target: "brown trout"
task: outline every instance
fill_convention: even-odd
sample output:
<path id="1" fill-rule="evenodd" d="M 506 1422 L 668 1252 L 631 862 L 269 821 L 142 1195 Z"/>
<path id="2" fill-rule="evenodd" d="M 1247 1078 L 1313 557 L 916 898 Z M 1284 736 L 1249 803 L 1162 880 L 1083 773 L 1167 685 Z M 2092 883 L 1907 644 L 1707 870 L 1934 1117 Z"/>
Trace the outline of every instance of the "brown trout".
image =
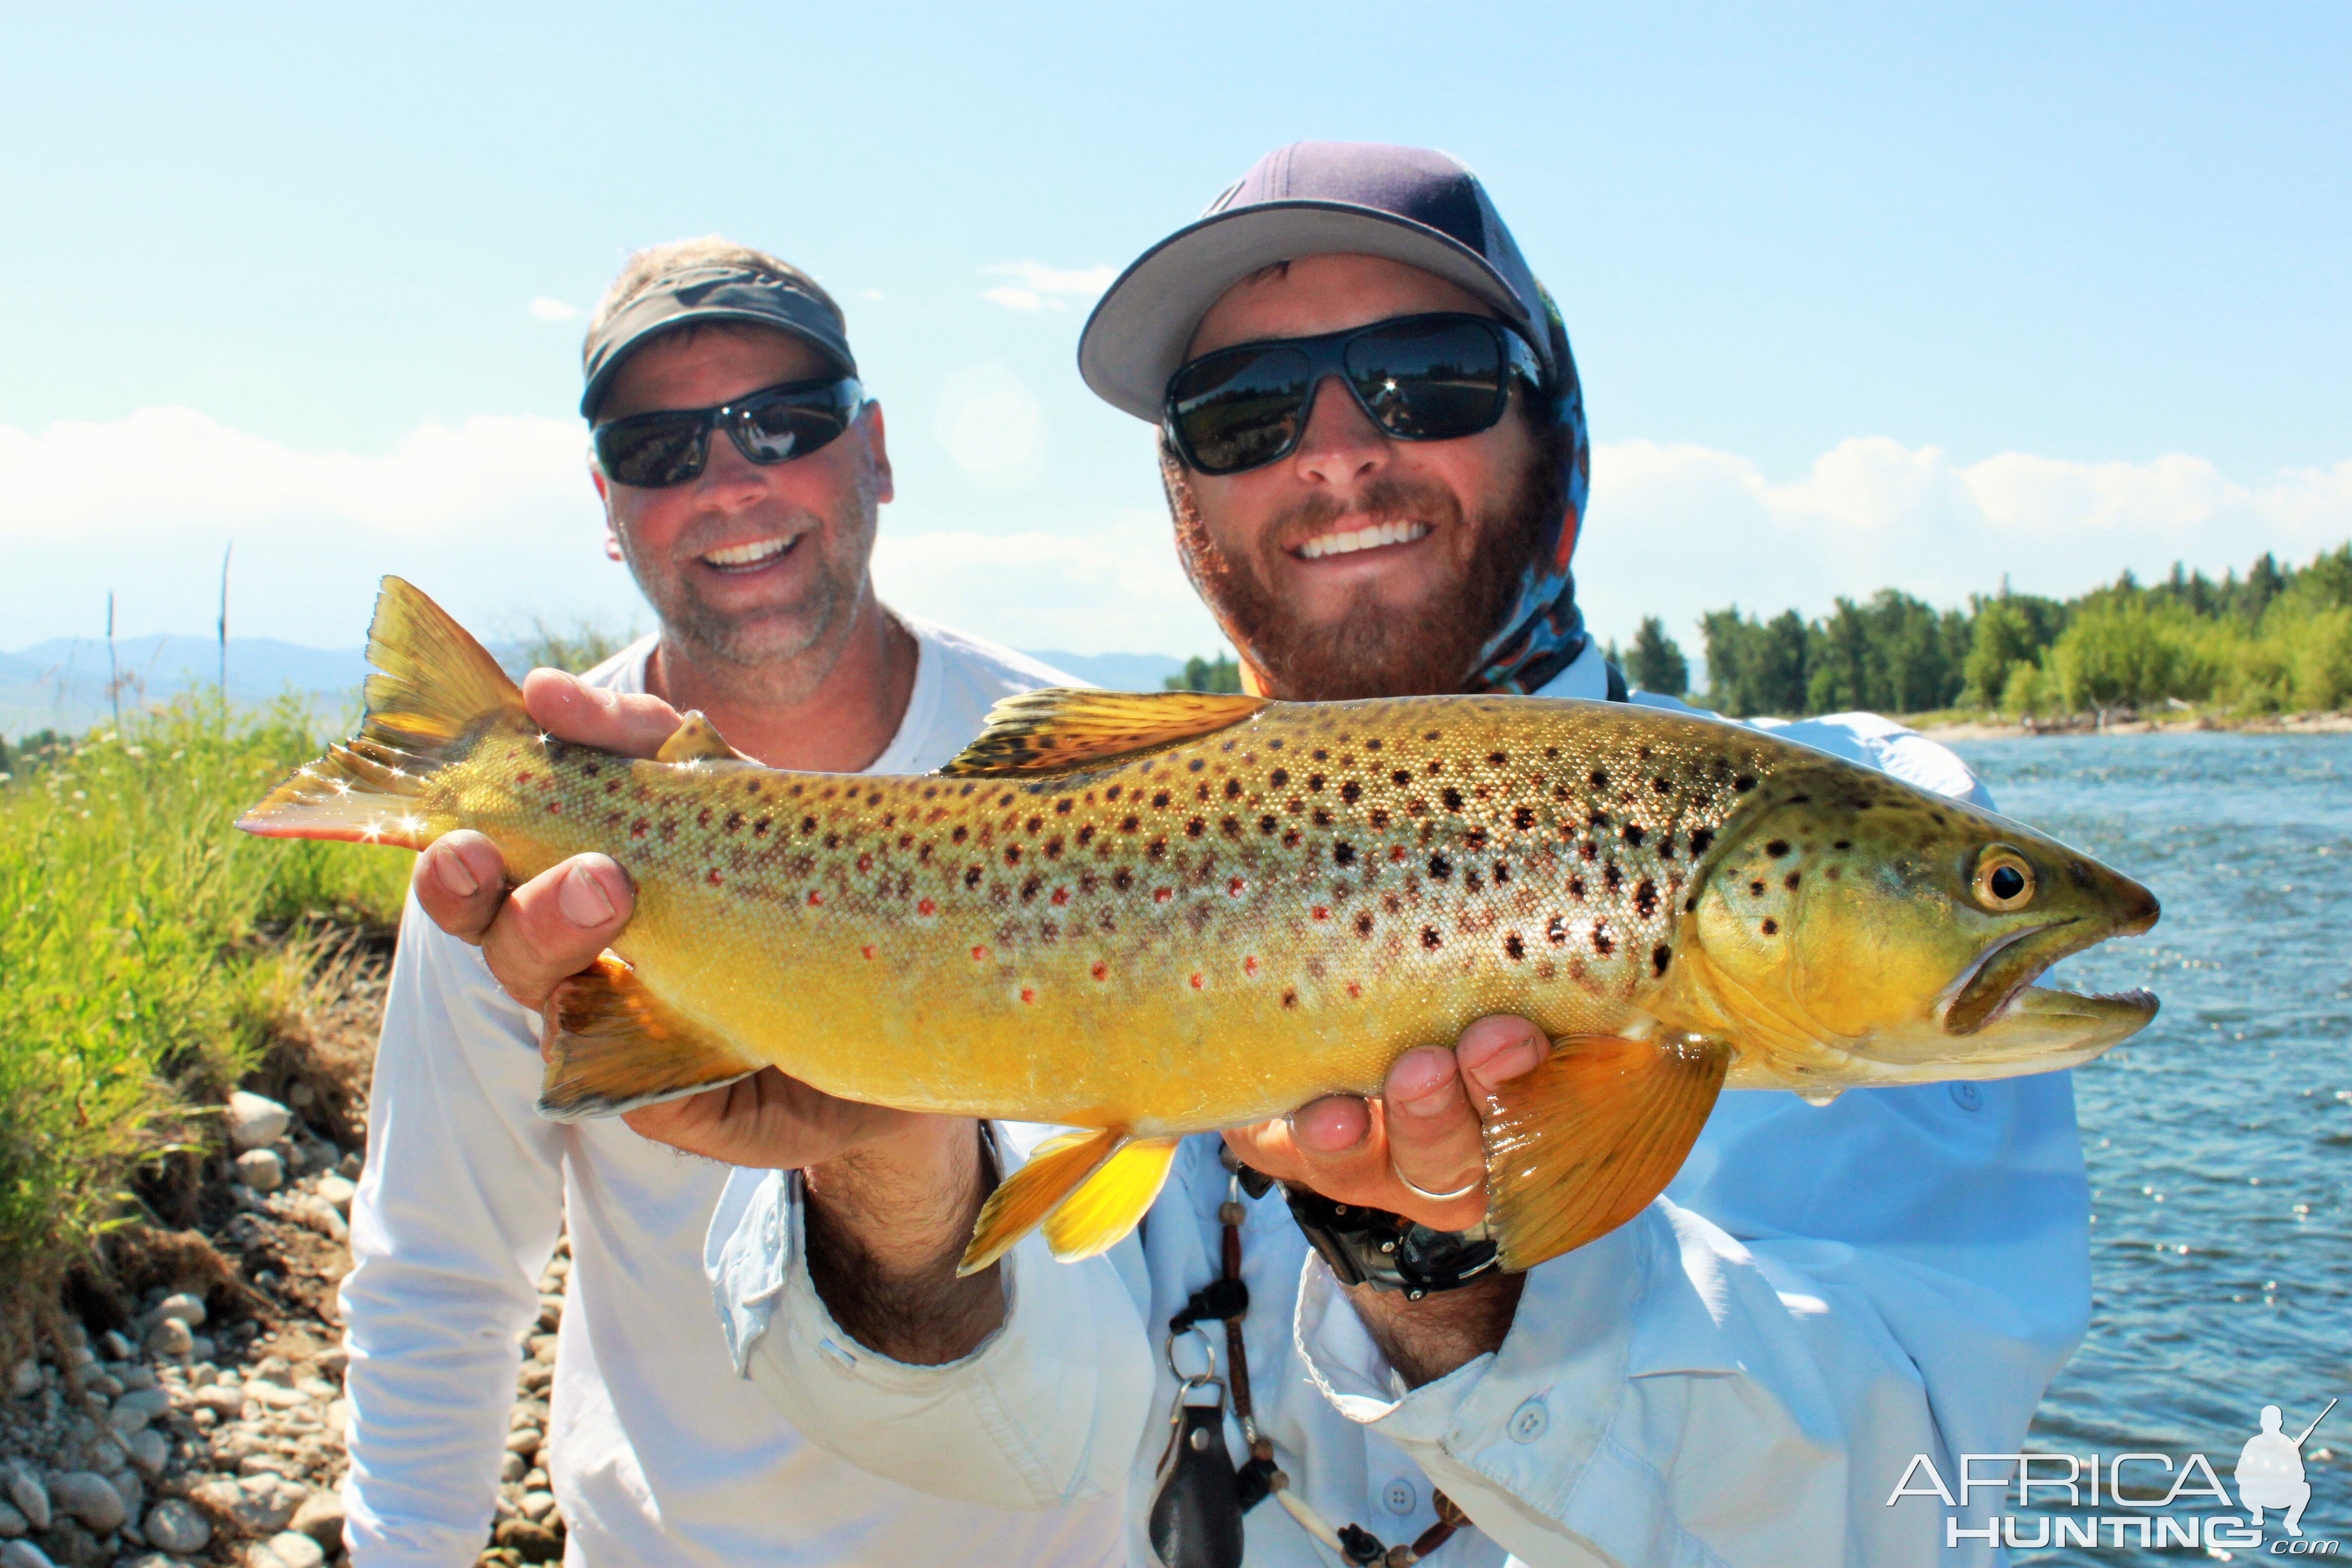
<path id="1" fill-rule="evenodd" d="M 2158 901 L 2140 885 L 2027 826 L 1770 735 L 1702 717 L 1616 704 L 1477 696 L 1290 704 L 1242 696 L 1042 690 L 1000 702 L 982 737 L 934 775 L 890 777 L 774 771 L 738 759 L 698 714 L 648 763 L 542 735 L 493 658 L 417 589 L 387 577 L 372 629 L 364 728 L 278 788 L 237 824 L 257 834 L 423 846 L 459 826 L 487 833 L 520 880 L 586 850 L 612 855 L 636 882 L 636 910 L 617 950 L 550 1003 L 551 1058 L 540 1108 L 555 1118 L 604 1115 L 727 1082 L 768 1063 L 831 1094 L 898 1108 L 1074 1126 L 1002 1185 L 982 1212 L 964 1266 L 980 1268 L 1041 1223 L 1057 1256 L 1090 1256 L 1124 1236 L 1156 1195 L 1180 1137 L 1281 1115 L 1325 1093 L 1375 1094 L 1394 1058 L 1493 1013 L 1527 1016 L 1556 1040 L 1553 1055 L 1486 1108 L 1490 1224 L 1507 1268 L 1524 1268 L 1604 1234 L 1645 1206 L 1677 1170 L 1722 1088 L 1790 1089 L 1820 1101 L 1846 1088 L 2039 1072 L 2087 1060 L 2144 1026 L 2158 1005 L 2147 993 L 2087 996 L 2031 984 L 2063 956 L 2156 922 Z"/>

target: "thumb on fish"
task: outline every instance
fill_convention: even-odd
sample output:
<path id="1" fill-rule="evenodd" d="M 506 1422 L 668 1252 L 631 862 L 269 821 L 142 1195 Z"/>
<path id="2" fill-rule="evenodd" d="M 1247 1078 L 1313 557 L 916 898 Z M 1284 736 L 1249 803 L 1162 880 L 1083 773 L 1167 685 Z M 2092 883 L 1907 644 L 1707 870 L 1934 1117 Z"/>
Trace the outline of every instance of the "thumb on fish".
<path id="1" fill-rule="evenodd" d="M 669 704 L 649 694 L 618 692 L 587 685 L 571 673 L 542 667 L 530 671 L 521 682 L 526 710 L 547 733 L 558 739 L 631 757 L 652 759 L 680 724 L 680 716 Z"/>

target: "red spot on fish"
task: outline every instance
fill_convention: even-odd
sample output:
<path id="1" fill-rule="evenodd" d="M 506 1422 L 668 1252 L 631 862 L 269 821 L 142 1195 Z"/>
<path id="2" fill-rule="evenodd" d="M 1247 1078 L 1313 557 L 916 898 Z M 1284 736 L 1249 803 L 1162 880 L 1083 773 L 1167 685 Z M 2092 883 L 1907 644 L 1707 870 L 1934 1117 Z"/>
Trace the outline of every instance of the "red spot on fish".
<path id="1" fill-rule="evenodd" d="M 1392 847 L 1390 857 L 1392 863 L 1402 863 L 1406 858 L 1406 852 L 1402 846 Z"/>
<path id="2" fill-rule="evenodd" d="M 1319 921 L 1328 918 L 1330 911 L 1327 906 L 1317 905 L 1312 908 L 1311 914 L 1313 919 Z"/>
<path id="3" fill-rule="evenodd" d="M 870 944 L 862 946 L 861 952 L 863 957 L 867 960 L 873 960 L 876 956 L 877 950 L 875 946 Z"/>
<path id="4" fill-rule="evenodd" d="M 1259 963 L 1254 954 L 1245 958 L 1244 966 L 1245 973 L 1254 975 L 1258 972 Z"/>
<path id="5" fill-rule="evenodd" d="M 1229 880 L 1227 889 L 1229 897 L 1240 898 L 1245 889 L 1246 884 L 1244 879 L 1235 876 Z"/>
<path id="6" fill-rule="evenodd" d="M 821 907 L 824 901 L 822 892 L 813 889 L 808 894 L 806 903 L 811 907 Z"/>
<path id="7" fill-rule="evenodd" d="M 1163 887 L 1155 889 L 1154 896 L 1155 902 L 1165 903 L 1172 898 L 1172 889 Z"/>
<path id="8" fill-rule="evenodd" d="M 630 832 L 632 837 L 641 837 L 645 836 L 649 826 L 648 819 L 641 817 L 636 819 L 631 826 Z"/>
<path id="9" fill-rule="evenodd" d="M 984 960 L 987 954 L 988 949 L 983 945 L 977 945 L 971 949 L 971 957 L 976 962 Z"/>
<path id="10" fill-rule="evenodd" d="M 530 782 L 535 775 L 527 772 L 519 774 L 516 781 L 518 784 L 525 784 Z"/>
<path id="11" fill-rule="evenodd" d="M 551 814 L 560 814 L 562 807 L 561 803 L 557 801 L 550 801 L 547 805 L 547 811 Z"/>
<path id="12" fill-rule="evenodd" d="M 714 868 L 707 870 L 707 879 L 709 885 L 716 887 L 722 885 L 722 879 L 719 874 Z"/>
<path id="13" fill-rule="evenodd" d="M 1091 970 L 1092 976 L 1098 981 L 1106 980 L 1108 967 L 1105 962 L 1097 961 L 1092 965 Z"/>
<path id="14" fill-rule="evenodd" d="M 1035 994 L 1034 989 L 1029 987 L 1023 987 L 1020 993 L 1020 999 L 1024 1004 L 1034 1003 Z"/>
<path id="15" fill-rule="evenodd" d="M 1350 980 L 1346 986 L 1348 994 L 1351 999 L 1360 998 L 1361 990 L 1360 984 Z"/>
<path id="16" fill-rule="evenodd" d="M 711 809 L 706 807 L 697 814 L 697 826 L 706 828 L 709 826 L 712 815 Z"/>
<path id="17" fill-rule="evenodd" d="M 930 916 L 936 912 L 936 904 L 934 900 L 927 897 L 919 900 L 918 906 L 918 914 L 923 916 Z"/>
<path id="18" fill-rule="evenodd" d="M 1069 892 L 1067 887 L 1057 887 L 1051 896 L 1051 902 L 1055 905 L 1066 905 L 1069 900 Z"/>
<path id="19" fill-rule="evenodd" d="M 1196 990 L 1203 988 L 1203 978 L 1202 974 L 1195 973 L 1190 976 L 1191 986 Z"/>
<path id="20" fill-rule="evenodd" d="M 870 870 L 872 867 L 872 857 L 869 853 L 859 856 L 856 864 L 856 868 L 861 871 Z"/>

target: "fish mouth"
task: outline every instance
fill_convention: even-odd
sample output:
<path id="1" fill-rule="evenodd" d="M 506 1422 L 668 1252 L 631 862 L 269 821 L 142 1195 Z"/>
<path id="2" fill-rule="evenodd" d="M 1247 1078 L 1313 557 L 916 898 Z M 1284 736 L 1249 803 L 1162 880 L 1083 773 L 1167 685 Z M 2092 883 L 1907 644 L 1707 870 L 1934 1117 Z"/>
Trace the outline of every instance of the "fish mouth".
<path id="1" fill-rule="evenodd" d="M 1293 547 L 1290 552 L 1298 559 L 1311 562 L 1363 552 L 1413 543 L 1435 531 L 1430 523 L 1410 519 L 1366 523 L 1354 528 L 1339 530 L 1316 535 Z"/>
<path id="2" fill-rule="evenodd" d="M 788 536 L 773 536 L 702 552 L 696 557 L 704 566 L 726 575 L 743 575 L 754 573 L 793 552 L 805 534 L 795 534 Z"/>
<path id="3" fill-rule="evenodd" d="M 1949 988 L 1937 1014 L 1947 1035 L 1970 1037 L 2000 1023 L 2026 1023 L 2083 1035 L 2085 1047 L 2097 1042 L 2091 1055 L 2136 1031 L 2155 1016 L 2159 1003 L 2150 992 L 2137 988 L 2116 994 L 2086 994 L 2032 984 L 2055 963 L 2111 936 L 2135 932 L 2074 918 L 2018 931 L 1987 950 Z M 2132 924 L 2143 931 L 2153 922 L 2153 916 Z M 2080 1030 L 2066 1027 L 2078 1021 Z"/>

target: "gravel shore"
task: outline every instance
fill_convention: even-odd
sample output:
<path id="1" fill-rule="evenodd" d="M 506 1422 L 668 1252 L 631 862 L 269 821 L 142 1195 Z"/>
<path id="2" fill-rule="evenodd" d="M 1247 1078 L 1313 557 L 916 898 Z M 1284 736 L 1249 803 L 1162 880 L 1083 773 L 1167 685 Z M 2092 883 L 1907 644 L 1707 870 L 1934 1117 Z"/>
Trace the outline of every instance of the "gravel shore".
<path id="1" fill-rule="evenodd" d="M 334 1290 L 350 1266 L 346 1220 L 363 1152 L 336 1144 L 289 1107 L 243 1092 L 226 1110 L 235 1153 L 207 1162 L 203 1222 L 193 1231 L 160 1236 L 147 1250 L 150 1274 L 180 1262 L 182 1275 L 147 1285 L 127 1315 L 121 1301 L 69 1301 L 89 1322 L 68 1317 L 34 1355 L 8 1368 L 0 1396 L 0 1568 L 161 1568 L 202 1563 L 258 1568 L 319 1568 L 342 1560 L 346 1355 Z M 528 1335 L 484 1564 L 551 1562 L 562 1558 L 564 1527 L 544 1468 L 547 1397 L 570 1258 L 562 1244 L 539 1282 L 542 1310 Z M 333 1118 L 353 1141 L 363 1139 L 364 1116 Z"/>

